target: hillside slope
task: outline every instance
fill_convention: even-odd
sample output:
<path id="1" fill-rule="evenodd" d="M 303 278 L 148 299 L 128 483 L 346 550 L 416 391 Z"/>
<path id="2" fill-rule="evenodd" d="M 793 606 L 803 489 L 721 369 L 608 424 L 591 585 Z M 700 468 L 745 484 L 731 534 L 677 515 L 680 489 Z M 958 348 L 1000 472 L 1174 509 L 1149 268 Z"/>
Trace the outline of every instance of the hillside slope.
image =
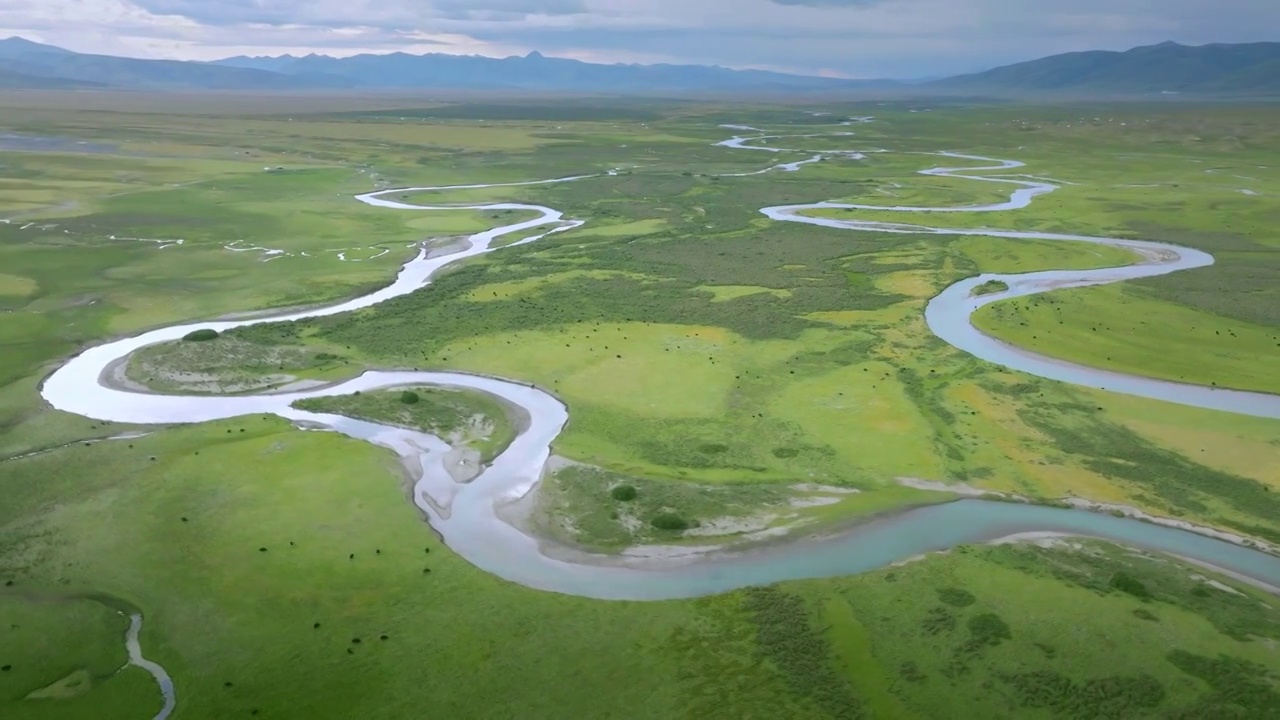
<path id="1" fill-rule="evenodd" d="M 1159 94 L 1224 95 L 1280 95 L 1280 43 L 1224 44 L 1188 46 L 1167 42 L 1158 45 L 1139 47 L 1124 52 L 1098 51 L 1068 53 L 1001 67 L 984 72 L 948 78 L 928 85 L 938 90 L 995 92 Z"/>

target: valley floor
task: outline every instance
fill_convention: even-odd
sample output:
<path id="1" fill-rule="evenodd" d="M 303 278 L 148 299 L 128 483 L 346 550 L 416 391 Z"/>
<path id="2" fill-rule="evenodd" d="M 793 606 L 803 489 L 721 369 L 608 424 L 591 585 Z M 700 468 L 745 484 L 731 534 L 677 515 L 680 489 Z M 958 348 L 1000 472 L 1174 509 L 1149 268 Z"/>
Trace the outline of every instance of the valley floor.
<path id="1" fill-rule="evenodd" d="M 256 415 L 189 426 L 125 426 L 58 412 L 41 402 L 39 382 L 78 349 L 143 329 L 228 314 L 328 303 L 387 284 L 424 238 L 455 249 L 457 237 L 523 219 L 510 211 L 391 212 L 351 201 L 373 188 L 504 182 L 603 173 L 592 182 L 453 191 L 403 200 L 446 204 L 509 201 L 551 206 L 585 225 L 455 266 L 428 288 L 356 313 L 239 329 L 207 342 L 153 346 L 118 369 L 117 378 L 162 392 L 230 393 L 341 380 L 369 368 L 452 370 L 516 379 L 549 390 L 571 410 L 527 526 L 566 545 L 612 554 L 828 532 L 897 509 L 953 499 L 945 488 L 1112 503 L 1269 542 L 1280 542 L 1280 421 L 1187 407 L 1056 383 L 983 363 L 937 340 L 923 323 L 923 306 L 951 283 L 978 274 L 1109 267 L 1134 260 L 1115 248 L 992 237 L 859 233 L 768 221 L 760 207 L 821 201 L 949 206 L 1000 202 L 1004 189 L 916 174 L 934 159 L 910 151 L 954 150 L 1026 161 L 1022 173 L 1064 181 L 1061 189 L 1016 212 L 919 218 L 930 225 L 1013 228 L 1170 241 L 1214 254 L 1214 266 L 1163 277 L 990 304 L 974 318 L 981 329 L 1017 345 L 1092 366 L 1204 385 L 1275 392 L 1277 238 L 1271 233 L 1280 191 L 1274 110 L 1263 107 L 999 107 L 831 106 L 835 117 L 877 115 L 839 142 L 897 149 L 734 178 L 831 147 L 827 137 L 778 156 L 716 146 L 736 123 L 794 135 L 849 130 L 790 106 L 617 107 L 609 119 L 590 101 L 529 101 L 480 126 L 460 103 L 449 120 L 309 111 L 289 123 L 230 105 L 219 118 L 159 105 L 139 114 L 45 108 L 30 99 L 4 118 L 0 131 L 111 142 L 117 153 L 0 152 L 0 493 L 0 715 L 26 718 L 153 717 L 163 706 L 158 688 L 125 654 L 126 617 L 82 597 L 100 592 L 143 610 L 142 646 L 176 681 L 177 717 L 404 717 L 424 710 L 455 717 L 1042 717 L 1263 717 L 1280 703 L 1277 597 L 1224 574 L 1101 542 L 1039 536 L 1017 544 L 969 545 L 857 576 L 782 583 L 688 601 L 604 602 L 530 590 L 483 573 L 440 542 L 405 496 L 405 470 L 375 446 Z M 497 458 L 521 426 L 519 414 L 489 398 L 416 389 L 335 399 L 310 408 L 426 430 L 471 448 L 471 464 Z M 857 217 L 902 222 L 900 215 L 860 211 Z"/>

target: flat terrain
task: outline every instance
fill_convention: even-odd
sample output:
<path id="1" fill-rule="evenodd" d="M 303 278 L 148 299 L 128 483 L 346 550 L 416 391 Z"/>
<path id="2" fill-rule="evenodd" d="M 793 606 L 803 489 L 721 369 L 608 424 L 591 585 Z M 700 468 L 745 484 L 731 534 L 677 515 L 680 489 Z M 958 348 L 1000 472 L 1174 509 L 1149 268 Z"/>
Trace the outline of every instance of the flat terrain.
<path id="1" fill-rule="evenodd" d="M 826 107 L 535 99 L 433 106 L 410 99 L 367 108 L 335 98 L 192 102 L 25 93 L 11 98 L 0 131 L 105 143 L 105 152 L 0 151 L 0 521 L 0 716 L 22 718 L 151 717 L 161 698 L 145 672 L 124 666 L 124 617 L 79 596 L 102 592 L 143 609 L 142 647 L 176 679 L 179 718 L 630 717 L 1263 717 L 1280 703 L 1279 600 L 1225 576 L 1099 543 L 1064 540 L 958 549 L 897 568 L 666 603 L 607 603 L 533 591 L 485 575 L 442 546 L 406 497 L 395 457 L 372 446 L 257 416 L 187 427 L 124 427 L 53 412 L 39 398 L 38 382 L 72 352 L 111 337 L 185 320 L 333 302 L 386 284 L 427 239 L 435 247 L 520 217 L 475 211 L 403 212 L 367 207 L 351 197 L 374 189 L 532 180 L 619 171 L 567 184 L 407 194 L 415 203 L 534 202 L 586 221 L 584 227 L 465 262 L 420 291 L 350 315 L 240 329 L 210 342 L 155 345 L 118 370 L 118 379 L 164 392 L 242 393 L 349 377 L 369 367 L 457 370 L 533 382 L 565 401 L 572 419 L 554 449 L 562 464 L 545 482 L 535 526 L 559 540 L 610 553 L 638 544 L 724 543 L 754 532 L 816 532 L 948 496 L 903 487 L 901 477 L 1047 499 L 1079 496 L 1280 542 L 1280 423 L 1068 386 L 993 367 L 946 346 L 924 327 L 923 306 L 950 283 L 981 273 L 1107 267 L 1136 261 L 1126 252 L 1080 243 L 848 232 L 768 221 L 759 207 L 830 200 L 891 205 L 968 205 L 1003 201 L 999 186 L 917 175 L 922 168 L 971 162 L 909 153 L 948 150 L 1026 161 L 1019 173 L 1071 182 L 1019 212 L 925 214 L 908 222 L 1160 239 L 1212 252 L 1215 266 L 1148 280 L 993 304 L 974 318 L 981 328 L 1018 345 L 1095 366 L 1207 385 L 1280 392 L 1277 111 L 1271 107 L 1153 105 L 1049 107 L 861 103 Z M 490 398 L 414 388 L 324 400 L 304 408 L 463 436 L 488 460 L 504 448 L 518 423 Z M 774 154 L 713 146 L 735 133 L 725 122 L 786 134 L 857 133 L 777 142 L 799 152 Z M 902 150 L 735 178 L 827 148 Z M 866 115 L 876 122 L 832 127 L 835 118 Z M 901 214 L 866 211 L 856 217 L 903 222 Z M 685 528 L 655 526 L 659 516 L 678 516 Z"/>
<path id="2" fill-rule="evenodd" d="M 313 412 L 334 414 L 417 430 L 435 435 L 455 446 L 463 445 L 478 451 L 483 462 L 491 461 L 516 437 L 519 419 L 515 410 L 507 408 L 499 399 L 474 392 L 414 386 L 394 390 L 306 400 L 295 403 L 295 407 Z"/>

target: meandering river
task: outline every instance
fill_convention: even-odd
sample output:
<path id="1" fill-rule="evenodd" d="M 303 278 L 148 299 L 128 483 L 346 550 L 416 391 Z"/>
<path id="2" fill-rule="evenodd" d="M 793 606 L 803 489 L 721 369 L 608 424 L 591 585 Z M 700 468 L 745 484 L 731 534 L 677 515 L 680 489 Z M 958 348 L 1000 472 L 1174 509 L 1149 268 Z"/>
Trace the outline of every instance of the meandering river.
<path id="1" fill-rule="evenodd" d="M 830 537 L 807 539 L 753 550 L 655 562 L 588 554 L 530 536 L 498 516 L 502 504 L 527 496 L 537 486 L 555 440 L 570 417 L 565 405 L 545 391 L 518 382 L 458 373 L 371 371 L 339 385 L 304 392 L 243 396 L 182 396 L 147 394 L 110 387 L 103 379 L 109 367 L 144 346 L 178 339 L 195 329 L 208 328 L 223 332 L 237 327 L 333 315 L 367 307 L 426 287 L 441 268 L 490 251 L 498 238 L 537 229 L 542 232 L 514 244 L 525 244 L 584 224 L 548 207 L 517 203 L 447 206 L 422 205 L 390 198 L 437 191 L 500 187 L 504 185 L 476 185 L 385 190 L 357 196 L 360 202 L 394 211 L 499 210 L 533 211 L 538 217 L 472 235 L 464 251 L 433 259 L 424 251 L 405 265 L 393 283 L 374 293 L 325 308 L 251 319 L 180 324 L 88 348 L 49 376 L 40 392 L 54 408 L 101 420 L 131 423 L 193 423 L 254 414 L 272 414 L 373 442 L 396 451 L 419 476 L 412 497 L 454 551 L 483 570 L 533 588 L 602 599 L 654 600 L 695 596 L 785 580 L 843 575 L 871 570 L 927 552 L 1038 530 L 1096 537 L 1189 558 L 1280 587 L 1280 557 L 1192 532 L 1092 512 L 972 499 L 911 510 L 875 520 Z M 931 168 L 924 173 L 1014 186 L 1009 201 L 977 207 L 930 208 L 821 203 L 763 208 L 762 213 L 775 220 L 866 232 L 955 234 L 1098 243 L 1131 249 L 1146 260 L 1120 268 L 982 276 L 955 283 L 928 304 L 925 317 L 931 330 L 947 342 L 982 359 L 1048 379 L 1229 412 L 1280 418 L 1280 396 L 1192 386 L 1117 373 L 1063 362 L 1007 345 L 982 334 L 968 320 L 985 303 L 1062 288 L 1109 283 L 1207 266 L 1214 258 L 1200 251 L 1162 243 L 1046 233 L 993 230 L 960 230 L 870 221 L 813 217 L 808 212 L 820 209 L 920 212 L 991 212 L 1024 208 L 1036 197 L 1057 189 L 1053 183 L 972 174 L 1018 168 L 1021 163 L 948 153 L 937 155 L 991 165 L 963 168 Z M 429 435 L 337 416 L 309 413 L 291 407 L 299 399 L 408 385 L 433 384 L 488 392 L 526 410 L 529 426 L 472 483 L 455 484 L 443 466 L 448 445 Z M 818 150 L 811 160 L 775 165 L 762 171 L 797 171 L 806 162 L 835 155 L 857 160 L 861 150 Z M 787 149 L 751 145 L 770 136 L 735 137 L 720 144 L 731 148 L 780 152 Z M 972 288 L 994 278 L 1010 285 L 1006 292 L 972 298 Z M 506 185 L 517 186 L 602 179 L 602 174 Z"/>

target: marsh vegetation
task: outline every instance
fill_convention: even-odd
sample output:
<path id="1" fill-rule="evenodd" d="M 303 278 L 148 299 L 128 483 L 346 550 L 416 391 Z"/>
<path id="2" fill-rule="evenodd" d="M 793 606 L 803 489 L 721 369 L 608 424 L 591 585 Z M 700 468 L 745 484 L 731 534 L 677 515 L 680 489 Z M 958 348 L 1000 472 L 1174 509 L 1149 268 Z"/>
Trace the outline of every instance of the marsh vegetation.
<path id="1" fill-rule="evenodd" d="M 342 396 L 306 399 L 295 402 L 295 407 L 313 412 L 333 414 L 407 428 L 438 436 L 453 444 L 471 447 L 480 452 L 482 462 L 488 462 L 501 453 L 515 437 L 519 422 L 518 411 L 505 406 L 501 400 L 478 392 L 435 387 L 416 387 L 411 389 L 375 391 Z"/>
<path id="2" fill-rule="evenodd" d="M 999 189 L 916 174 L 929 160 L 890 153 L 810 164 L 798 172 L 731 178 L 777 161 L 771 155 L 716 148 L 726 122 L 813 133 L 819 121 L 793 108 L 702 104 L 460 103 L 432 108 L 319 112 L 277 98 L 266 115 L 228 101 L 207 117 L 154 98 L 123 106 L 103 95 L 56 107 L 29 100 L 7 105 L 0 131 L 79 137 L 119 149 L 85 155 L 38 148 L 0 152 L 0 450 L 0 645 L 0 714 L 6 718 L 146 716 L 160 701 L 146 677 L 122 666 L 122 619 L 91 608 L 33 603 L 11 593 L 74 586 L 130 597 L 149 616 L 142 642 L 178 681 L 184 718 L 313 716 L 399 718 L 430 706 L 460 717 L 727 717 L 1262 717 L 1276 706 L 1276 598 L 1207 571 L 1093 542 L 965 548 L 876 572 L 665 603 L 603 603 L 528 590 L 480 573 L 437 542 L 400 491 L 392 457 L 368 445 L 254 416 L 99 442 L 133 429 L 50 411 L 36 392 L 40 380 L 60 359 L 112 336 L 184 320 L 334 301 L 388 284 L 422 240 L 474 233 L 512 215 L 380 212 L 349 199 L 372 188 L 503 182 L 629 169 L 588 183 L 504 188 L 499 199 L 544 203 L 587 225 L 462 264 L 425 290 L 349 315 L 256 327 L 144 349 L 123 370 L 124 380 L 164 392 L 253 392 L 342 379 L 374 367 L 461 370 L 535 382 L 569 404 L 573 418 L 554 451 L 573 462 L 544 482 L 542 528 L 578 545 L 616 553 L 637 543 L 686 544 L 732 539 L 800 521 L 819 529 L 939 497 L 898 485 L 900 476 L 1053 499 L 1076 495 L 1280 541 L 1276 421 L 1198 410 L 1042 381 L 975 361 L 930 336 L 919 315 L 926 301 L 954 281 L 979 274 L 1112 266 L 1135 260 L 1115 248 L 994 238 L 847 233 L 766 221 L 759 207 L 826 199 L 908 205 L 992 203 Z M 953 106 L 922 114 L 889 102 L 851 140 L 861 146 L 927 152 L 943 146 L 1027 161 L 1024 171 L 1076 183 L 998 220 L 1001 227 L 1167 240 L 1213 252 L 1218 263 L 1193 273 L 991 304 L 975 320 L 1003 340 L 1092 365 L 1209 385 L 1276 391 L 1277 302 L 1275 215 L 1280 182 L 1274 109 L 1230 106 Z M 302 408 L 400 425 L 469 442 L 490 459 L 509 442 L 518 421 L 489 397 L 417 386 L 310 402 Z M 993 221 L 954 214 L 927 222 L 962 227 Z M 835 104 L 823 111 L 860 116 L 865 107 Z M 468 202 L 487 193 L 451 193 L 440 202 Z"/>

